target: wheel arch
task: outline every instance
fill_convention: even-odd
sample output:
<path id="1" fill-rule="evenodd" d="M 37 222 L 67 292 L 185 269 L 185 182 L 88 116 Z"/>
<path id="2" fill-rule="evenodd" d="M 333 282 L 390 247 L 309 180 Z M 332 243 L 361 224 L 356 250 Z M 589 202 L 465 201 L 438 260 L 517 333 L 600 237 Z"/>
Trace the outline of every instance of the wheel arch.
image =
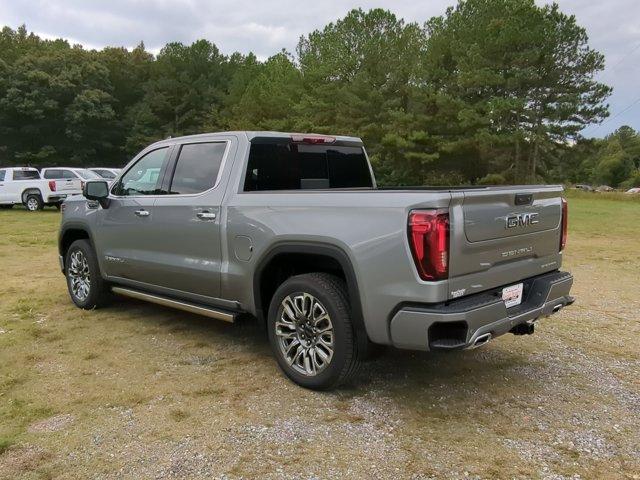
<path id="1" fill-rule="evenodd" d="M 329 273 L 339 273 L 344 278 L 347 287 L 353 323 L 356 328 L 356 335 L 359 343 L 368 341 L 363 315 L 361 300 L 357 278 L 350 258 L 342 248 L 331 244 L 319 242 L 279 242 L 266 251 L 258 262 L 253 279 L 253 291 L 256 315 L 262 324 L 266 326 L 266 318 L 270 301 L 278 287 L 288 278 L 299 273 L 309 273 L 313 271 L 323 271 Z M 285 265 L 293 259 L 306 259 L 305 265 L 300 272 L 294 270 L 288 275 L 276 276 L 277 280 L 265 287 L 265 283 L 272 279 L 274 271 L 278 266 Z M 310 271 L 309 266 L 322 265 Z M 335 269 L 339 267 L 339 272 Z"/>
<path id="2" fill-rule="evenodd" d="M 23 204 L 26 203 L 27 196 L 31 194 L 38 194 L 44 203 L 44 198 L 40 189 L 35 187 L 30 187 L 32 188 L 28 188 L 24 189 L 21 195 L 21 199 Z"/>
<path id="3" fill-rule="evenodd" d="M 75 240 L 86 239 L 95 247 L 92 237 L 88 228 L 80 224 L 72 224 L 64 227 L 61 231 L 59 237 L 58 248 L 63 270 L 64 270 L 64 264 L 67 250 Z"/>

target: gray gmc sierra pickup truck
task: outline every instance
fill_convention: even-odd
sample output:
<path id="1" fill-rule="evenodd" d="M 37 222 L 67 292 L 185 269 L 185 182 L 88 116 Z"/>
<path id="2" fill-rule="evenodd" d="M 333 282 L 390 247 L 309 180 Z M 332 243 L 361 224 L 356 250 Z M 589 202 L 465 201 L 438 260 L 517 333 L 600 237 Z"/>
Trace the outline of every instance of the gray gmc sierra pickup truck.
<path id="1" fill-rule="evenodd" d="M 232 322 L 239 314 L 251 314 L 264 324 L 277 362 L 288 377 L 305 388 L 328 389 L 346 380 L 376 344 L 421 350 L 472 349 L 504 333 L 531 334 L 538 318 L 548 316 L 574 301 L 570 294 L 573 277 L 560 269 L 567 228 L 567 210 L 561 186 L 524 186 L 378 189 L 360 138 L 269 132 L 227 132 L 167 139 L 151 145 L 135 157 L 110 186 L 104 181 L 87 181 L 82 195 L 65 200 L 59 238 L 60 263 L 74 304 L 87 310 L 104 305 L 116 293 Z"/>

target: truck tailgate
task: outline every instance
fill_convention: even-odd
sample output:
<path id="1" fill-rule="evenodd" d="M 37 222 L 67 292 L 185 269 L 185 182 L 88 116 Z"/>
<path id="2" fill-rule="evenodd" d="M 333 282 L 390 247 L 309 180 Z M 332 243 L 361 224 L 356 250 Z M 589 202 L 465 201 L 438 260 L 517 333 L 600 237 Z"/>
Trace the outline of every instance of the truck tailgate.
<path id="1" fill-rule="evenodd" d="M 452 194 L 449 275 L 450 281 L 450 299 L 503 285 L 559 268 L 561 258 L 560 245 L 562 210 L 562 186 L 536 187 L 496 187 L 483 190 L 457 192 Z"/>
<path id="2" fill-rule="evenodd" d="M 74 192 L 78 193 L 82 191 L 81 181 L 78 179 L 60 179 L 55 181 L 55 191 L 60 192 L 69 193 Z"/>

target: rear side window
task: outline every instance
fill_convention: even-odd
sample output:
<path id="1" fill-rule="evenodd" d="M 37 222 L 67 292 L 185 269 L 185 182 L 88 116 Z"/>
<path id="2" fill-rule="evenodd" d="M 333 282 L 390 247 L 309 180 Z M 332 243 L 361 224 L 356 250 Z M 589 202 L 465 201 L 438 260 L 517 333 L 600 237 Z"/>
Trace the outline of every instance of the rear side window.
<path id="1" fill-rule="evenodd" d="M 27 180 L 40 179 L 40 175 L 38 171 L 34 170 L 14 170 L 13 173 L 13 180 Z"/>
<path id="2" fill-rule="evenodd" d="M 5 179 L 5 172 L 7 171 L 3 170 L 0 170 L 0 181 L 4 181 Z"/>
<path id="3" fill-rule="evenodd" d="M 213 143 L 208 143 L 186 144 L 181 146 L 174 172 L 170 190 L 170 194 L 191 194 L 203 192 L 210 189 L 215 186 L 220 168 L 227 144 L 226 142 L 217 142 Z"/>
<path id="4" fill-rule="evenodd" d="M 347 188 L 372 188 L 373 184 L 369 166 L 362 147 L 314 145 L 290 143 L 252 143 L 245 180 L 244 191 L 289 190 Z"/>

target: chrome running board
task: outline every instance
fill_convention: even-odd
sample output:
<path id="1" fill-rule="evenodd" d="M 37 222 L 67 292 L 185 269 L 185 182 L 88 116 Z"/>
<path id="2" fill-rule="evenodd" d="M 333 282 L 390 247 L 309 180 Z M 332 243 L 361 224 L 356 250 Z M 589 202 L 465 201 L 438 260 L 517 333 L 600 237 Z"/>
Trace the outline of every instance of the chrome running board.
<path id="1" fill-rule="evenodd" d="M 165 306 L 170 307 L 224 321 L 230 322 L 234 322 L 235 318 L 235 314 L 220 310 L 210 307 L 172 299 L 161 296 L 121 287 L 112 287 L 113 293 Z"/>

